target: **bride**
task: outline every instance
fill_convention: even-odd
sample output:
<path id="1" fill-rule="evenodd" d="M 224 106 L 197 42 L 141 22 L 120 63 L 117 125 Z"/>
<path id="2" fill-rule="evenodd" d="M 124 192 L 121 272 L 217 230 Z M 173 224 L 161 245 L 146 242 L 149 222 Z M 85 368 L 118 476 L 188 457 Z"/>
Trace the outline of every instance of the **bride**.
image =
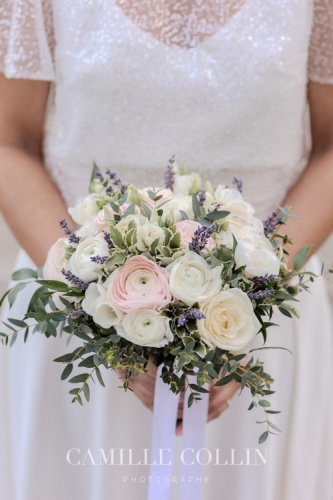
<path id="1" fill-rule="evenodd" d="M 43 266 L 49 247 L 62 233 L 58 221 L 68 217 L 67 207 L 86 194 L 92 163 L 117 171 L 126 181 L 147 185 L 161 185 L 165 163 L 174 152 L 178 161 L 217 183 L 230 183 L 234 176 L 243 179 L 245 196 L 256 208 L 258 217 L 265 218 L 282 203 L 291 205 L 300 219 L 292 219 L 286 230 L 295 243 L 290 251 L 290 264 L 297 249 L 308 243 L 314 244 L 307 268 L 318 273 L 316 251 L 333 229 L 333 0 L 168 0 L 97 0 L 93 1 L 1 0 L 0 17 L 0 209 L 22 247 L 16 267 Z M 3 500 L 105 500 L 110 497 L 140 500 L 147 498 L 149 467 L 145 465 L 121 465 L 119 455 L 132 449 L 135 464 L 150 446 L 154 379 L 154 369 L 134 380 L 132 393 L 122 393 L 115 373 L 105 373 L 106 388 L 94 387 L 91 404 L 82 407 L 71 404 L 57 364 L 51 361 L 63 352 L 64 338 L 48 341 L 37 333 L 24 344 L 20 338 L 12 349 L 0 349 L 0 481 Z M 204 469 L 202 482 L 203 498 L 239 500 L 327 500 L 331 498 L 332 468 L 332 330 L 325 284 L 320 278 L 312 287 L 312 294 L 301 294 L 299 321 L 278 316 L 273 320 L 281 326 L 270 330 L 268 344 L 289 347 L 294 356 L 280 350 L 262 351 L 268 372 L 275 374 L 273 406 L 283 412 L 274 419 L 284 433 L 270 438 L 262 447 L 257 444 L 261 415 L 245 411 L 250 403 L 244 395 L 239 399 L 237 385 L 211 389 L 206 447 L 215 458 Z M 32 290 L 27 289 L 3 317 L 23 317 Z M 114 449 L 115 465 L 100 459 Z M 175 483 L 173 497 L 179 498 Z"/>

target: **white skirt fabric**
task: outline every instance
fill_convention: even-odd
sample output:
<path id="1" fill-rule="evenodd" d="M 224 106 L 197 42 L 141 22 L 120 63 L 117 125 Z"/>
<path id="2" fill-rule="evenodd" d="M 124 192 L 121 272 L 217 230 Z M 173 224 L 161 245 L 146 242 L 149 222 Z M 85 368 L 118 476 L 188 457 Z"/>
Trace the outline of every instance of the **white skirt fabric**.
<path id="1" fill-rule="evenodd" d="M 151 446 L 152 415 L 131 392 L 124 393 L 115 374 L 103 372 L 106 389 L 97 384 L 92 388 L 91 401 L 83 406 L 71 403 L 70 383 L 59 381 L 63 365 L 51 361 L 66 352 L 65 338 L 47 339 L 41 334 L 30 335 L 25 345 L 21 335 L 11 349 L 0 346 L 0 474 L 1 496 L 4 500 L 104 500 L 120 497 L 125 500 L 146 500 L 149 483 L 149 465 L 144 465 Z M 267 345 L 287 347 L 294 355 L 282 350 L 266 350 L 253 353 L 265 361 L 267 371 L 276 379 L 272 388 L 276 393 L 270 397 L 272 409 L 282 411 L 270 419 L 284 431 L 277 436 L 271 435 L 263 445 L 258 445 L 258 437 L 265 429 L 265 424 L 254 423 L 264 419 L 261 410 L 246 411 L 252 398 L 244 392 L 241 397 L 235 396 L 231 405 L 219 418 L 207 425 L 205 447 L 198 458 L 205 464 L 201 477 L 195 479 L 202 487 L 202 499 L 254 500 L 330 500 L 331 496 L 331 482 L 333 466 L 332 411 L 332 333 L 331 316 L 324 279 L 318 279 L 311 287 L 312 294 L 303 292 L 298 306 L 301 316 L 300 320 L 291 320 L 277 314 L 273 321 L 281 326 L 270 328 Z M 5 310 L 2 317 L 22 318 L 32 292 L 27 287 L 17 300 L 11 311 Z M 179 465 L 181 461 L 182 440 L 177 436 L 172 494 L 172 499 L 179 499 Z M 21 251 L 15 268 L 33 266 L 28 257 Z M 306 267 L 316 273 L 320 270 L 318 259 L 314 256 Z M 72 351 L 76 345 L 74 340 L 69 347 Z M 261 347 L 262 341 L 258 338 L 256 344 Z M 186 459 L 192 458 L 188 450 Z"/>

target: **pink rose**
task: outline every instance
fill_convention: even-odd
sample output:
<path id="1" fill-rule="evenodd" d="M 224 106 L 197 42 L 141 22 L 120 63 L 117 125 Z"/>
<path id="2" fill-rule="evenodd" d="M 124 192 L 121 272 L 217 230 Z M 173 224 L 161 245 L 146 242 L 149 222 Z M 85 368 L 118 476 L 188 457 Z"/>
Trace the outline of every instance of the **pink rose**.
<path id="1" fill-rule="evenodd" d="M 174 193 L 169 189 L 161 189 L 158 188 L 154 189 L 150 189 L 155 192 L 156 196 L 163 196 L 155 203 L 158 205 L 166 201 L 170 200 L 174 197 Z M 148 193 L 145 189 L 144 194 L 144 203 L 152 207 L 155 205 L 154 201 L 149 197 Z"/>
<path id="2" fill-rule="evenodd" d="M 196 229 L 203 227 L 199 222 L 190 220 L 183 220 L 175 223 L 177 230 L 181 236 L 181 244 L 184 248 L 188 248 L 194 236 Z M 217 245 L 213 237 L 210 237 L 206 245 L 205 249 L 208 249 L 210 252 Z"/>
<path id="3" fill-rule="evenodd" d="M 65 258 L 65 251 L 69 241 L 65 238 L 59 238 L 51 247 L 48 252 L 47 258 L 43 268 L 43 273 L 44 279 L 49 280 L 54 280 L 64 282 L 68 285 L 68 282 L 62 273 L 62 268 L 67 269 L 67 261 Z"/>
<path id="4" fill-rule="evenodd" d="M 103 209 L 98 212 L 98 213 L 95 220 L 96 227 L 99 232 L 106 231 L 108 232 L 109 231 L 108 227 L 105 222 L 104 211 L 104 209 Z"/>
<path id="5" fill-rule="evenodd" d="M 136 309 L 143 308 L 160 309 L 168 305 L 172 300 L 172 295 L 169 286 L 169 275 L 166 270 L 144 256 L 136 256 L 128 259 L 122 268 L 115 270 L 108 279 L 108 284 L 107 299 L 111 306 L 117 311 L 124 314 Z"/>

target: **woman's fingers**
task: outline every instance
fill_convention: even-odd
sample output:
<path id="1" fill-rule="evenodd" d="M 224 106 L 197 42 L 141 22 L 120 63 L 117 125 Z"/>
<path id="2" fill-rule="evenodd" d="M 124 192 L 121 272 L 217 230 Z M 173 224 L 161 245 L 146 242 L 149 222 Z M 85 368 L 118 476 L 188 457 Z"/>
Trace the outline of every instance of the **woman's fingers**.
<path id="1" fill-rule="evenodd" d="M 234 381 L 230 381 L 227 385 L 221 387 L 212 385 L 210 388 L 210 393 L 208 413 L 208 417 L 207 421 L 210 421 L 218 417 L 224 411 L 228 408 L 229 404 L 229 400 L 232 398 L 239 388 L 240 384 Z"/>

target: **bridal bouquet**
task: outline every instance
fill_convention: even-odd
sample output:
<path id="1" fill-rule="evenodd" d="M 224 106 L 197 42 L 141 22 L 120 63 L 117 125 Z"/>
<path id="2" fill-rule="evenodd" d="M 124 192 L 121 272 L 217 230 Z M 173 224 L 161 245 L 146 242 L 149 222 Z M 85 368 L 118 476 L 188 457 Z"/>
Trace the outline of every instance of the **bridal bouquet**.
<path id="1" fill-rule="evenodd" d="M 254 208 L 242 198 L 242 182 L 234 178 L 234 188 L 220 185 L 214 190 L 209 182 L 203 190 L 199 174 L 180 171 L 172 158 L 165 173 L 165 188 L 141 189 L 133 185 L 126 185 L 113 173 L 107 170 L 103 175 L 95 165 L 88 195 L 68 211 L 80 228 L 74 232 L 63 219 L 60 224 L 66 234 L 50 249 L 44 268 L 38 270 L 24 269 L 14 272 L 12 279 L 21 281 L 5 294 L 11 307 L 18 293 L 31 281 L 39 285 L 32 297 L 24 320 L 9 319 L 5 324 L 11 333 L 0 333 L 3 343 L 13 345 L 19 331 L 24 331 L 24 341 L 31 330 L 52 337 L 65 333 L 68 345 L 73 337 L 79 337 L 79 346 L 55 360 L 65 364 L 61 379 L 69 379 L 73 401 L 90 400 L 89 383 L 96 378 L 104 386 L 100 367 L 124 370 L 123 387 L 128 389 L 130 378 L 144 372 L 150 355 L 157 366 L 163 364 L 162 379 L 175 394 L 185 389 L 189 406 L 207 390 L 207 384 L 223 385 L 233 380 L 251 391 L 253 399 L 249 409 L 259 405 L 265 412 L 267 429 L 259 438 L 261 444 L 278 427 L 270 421 L 270 402 L 265 398 L 271 394 L 272 377 L 266 372 L 263 363 L 252 356 L 251 342 L 259 332 L 265 341 L 273 312 L 276 308 L 289 317 L 298 314 L 293 304 L 299 291 L 307 288 L 306 282 L 313 280 L 314 275 L 300 270 L 308 258 L 309 246 L 301 248 L 294 261 L 294 272 L 287 269 L 285 244 L 290 243 L 280 232 L 290 212 L 285 208 L 269 217 L 264 224 L 256 218 Z M 84 372 L 72 376 L 75 362 Z M 196 383 L 190 383 L 189 375 L 195 376 Z M 298 284 L 290 284 L 296 274 Z"/>

